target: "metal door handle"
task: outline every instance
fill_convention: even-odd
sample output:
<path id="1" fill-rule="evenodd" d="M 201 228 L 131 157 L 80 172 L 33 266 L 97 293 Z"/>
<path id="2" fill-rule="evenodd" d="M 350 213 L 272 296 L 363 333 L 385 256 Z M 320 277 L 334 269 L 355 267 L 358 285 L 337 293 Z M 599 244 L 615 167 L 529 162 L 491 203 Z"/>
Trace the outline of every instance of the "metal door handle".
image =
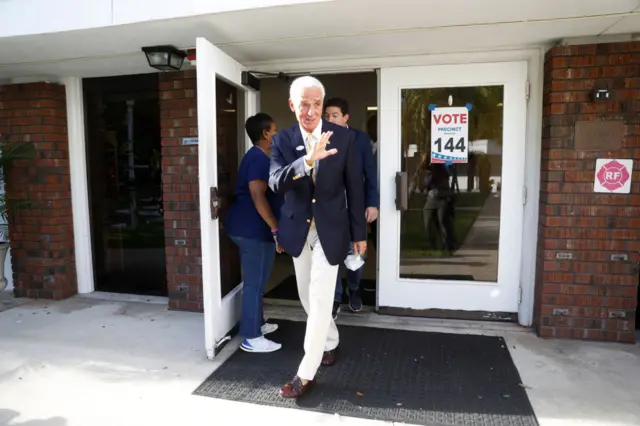
<path id="1" fill-rule="evenodd" d="M 395 201 L 396 205 L 396 210 L 400 211 L 404 211 L 408 210 L 408 193 L 407 172 L 397 172 L 395 177 L 396 191 L 396 197 Z"/>
<path id="2" fill-rule="evenodd" d="M 219 214 L 221 206 L 217 187 L 210 187 L 210 203 L 211 219 L 215 220 L 219 218 Z"/>

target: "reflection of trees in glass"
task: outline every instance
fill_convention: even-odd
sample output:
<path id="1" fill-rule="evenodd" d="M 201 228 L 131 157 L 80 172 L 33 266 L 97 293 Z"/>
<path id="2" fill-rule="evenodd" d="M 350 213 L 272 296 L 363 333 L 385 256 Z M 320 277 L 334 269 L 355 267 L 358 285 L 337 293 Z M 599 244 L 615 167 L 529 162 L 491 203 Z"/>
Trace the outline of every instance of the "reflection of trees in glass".
<path id="1" fill-rule="evenodd" d="M 503 86 L 483 86 L 476 87 L 435 88 L 419 89 L 404 89 L 401 93 L 402 106 L 401 113 L 401 129 L 402 151 L 404 160 L 403 168 L 409 175 L 409 197 L 419 185 L 421 174 L 429 163 L 430 153 L 430 137 L 431 113 L 428 108 L 431 103 L 439 107 L 448 107 L 448 99 L 451 95 L 453 99 L 452 106 L 463 106 L 470 102 L 473 107 L 469 115 L 469 141 L 487 139 L 494 140 L 500 147 L 502 143 L 502 120 Z M 404 157 L 410 144 L 418 145 L 417 158 Z"/>

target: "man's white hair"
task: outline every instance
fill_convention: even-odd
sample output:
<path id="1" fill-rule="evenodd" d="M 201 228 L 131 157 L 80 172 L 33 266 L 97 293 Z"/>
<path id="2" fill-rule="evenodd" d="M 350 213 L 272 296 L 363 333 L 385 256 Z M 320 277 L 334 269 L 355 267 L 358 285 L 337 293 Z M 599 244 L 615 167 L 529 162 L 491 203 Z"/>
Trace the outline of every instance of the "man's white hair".
<path id="1" fill-rule="evenodd" d="M 290 87 L 290 99 L 294 101 L 295 103 L 299 102 L 302 98 L 303 93 L 305 89 L 313 88 L 317 88 L 321 90 L 323 100 L 325 96 L 325 88 L 319 80 L 314 77 L 310 76 L 303 76 L 295 79 L 292 83 Z"/>

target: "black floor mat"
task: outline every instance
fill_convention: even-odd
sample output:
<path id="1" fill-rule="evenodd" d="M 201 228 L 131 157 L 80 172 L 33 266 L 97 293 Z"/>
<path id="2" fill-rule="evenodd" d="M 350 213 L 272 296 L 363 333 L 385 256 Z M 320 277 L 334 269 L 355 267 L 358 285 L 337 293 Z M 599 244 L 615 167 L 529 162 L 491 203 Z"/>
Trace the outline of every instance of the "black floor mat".
<path id="1" fill-rule="evenodd" d="M 295 275 L 290 275 L 271 290 L 265 294 L 265 298 L 285 300 L 293 300 L 298 301 L 299 297 L 297 289 L 297 285 Z M 360 283 L 362 299 L 365 306 L 376 306 L 376 291 L 375 293 L 376 284 L 375 280 L 362 279 Z M 346 291 L 346 281 L 343 279 L 343 303 L 348 303 L 348 297 Z M 368 291 L 365 289 L 371 289 L 374 291 Z"/>
<path id="2" fill-rule="evenodd" d="M 332 367 L 321 367 L 318 373 L 316 386 L 297 401 L 281 399 L 278 394 L 280 387 L 295 374 L 303 353 L 304 323 L 285 321 L 278 321 L 280 329 L 269 337 L 283 344 L 283 350 L 269 354 L 249 354 L 238 350 L 193 393 L 198 395 L 271 406 L 294 408 L 347 416 L 422 425 L 477 425 L 526 426 L 538 424 L 504 339 L 496 337 L 419 332 L 344 326 L 340 326 L 341 340 L 338 363 Z"/>

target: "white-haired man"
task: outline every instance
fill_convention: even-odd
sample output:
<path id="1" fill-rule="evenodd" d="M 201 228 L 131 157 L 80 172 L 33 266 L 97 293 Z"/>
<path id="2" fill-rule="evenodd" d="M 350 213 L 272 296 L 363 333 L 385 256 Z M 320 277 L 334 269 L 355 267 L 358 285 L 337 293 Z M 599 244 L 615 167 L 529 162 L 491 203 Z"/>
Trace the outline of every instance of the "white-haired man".
<path id="1" fill-rule="evenodd" d="M 280 395 L 286 398 L 298 398 L 313 384 L 316 373 L 321 364 L 329 366 L 335 364 L 339 338 L 338 330 L 332 317 L 332 310 L 335 282 L 339 264 L 347 257 L 352 241 L 355 253 L 364 253 L 366 249 L 366 229 L 362 172 L 353 134 L 347 129 L 322 120 L 325 91 L 323 85 L 313 77 L 305 76 L 297 79 L 291 84 L 289 104 L 291 111 L 295 113 L 298 124 L 275 135 L 272 140 L 271 153 L 270 186 L 274 192 L 285 195 L 285 202 L 281 209 L 281 217 L 276 237 L 281 247 L 293 257 L 299 296 L 308 316 L 304 344 L 305 354 L 295 377 L 281 388 Z"/>

